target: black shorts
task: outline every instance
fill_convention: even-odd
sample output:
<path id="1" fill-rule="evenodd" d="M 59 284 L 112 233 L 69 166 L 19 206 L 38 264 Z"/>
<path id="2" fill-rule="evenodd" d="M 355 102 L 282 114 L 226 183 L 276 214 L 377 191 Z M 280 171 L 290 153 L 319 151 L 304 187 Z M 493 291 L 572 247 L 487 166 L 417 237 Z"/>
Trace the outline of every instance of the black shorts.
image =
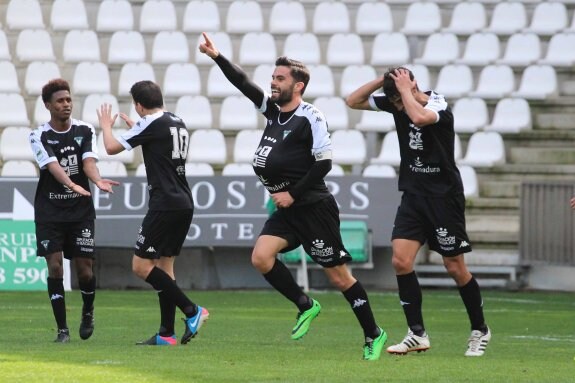
<path id="1" fill-rule="evenodd" d="M 352 259 L 343 244 L 340 231 L 339 209 L 334 197 L 331 196 L 313 204 L 301 206 L 296 206 L 276 210 L 265 223 L 260 235 L 270 235 L 284 238 L 289 244 L 282 252 L 286 252 L 295 249 L 301 244 L 308 255 L 318 264 L 324 267 L 332 267 L 347 263 Z"/>
<path id="2" fill-rule="evenodd" d="M 423 244 L 427 241 L 430 249 L 444 256 L 454 256 L 472 251 L 465 225 L 465 199 L 463 194 L 443 197 L 427 197 L 408 193 L 404 193 L 395 219 L 392 235 L 392 239 L 405 239 L 416 240 Z"/>
<path id="3" fill-rule="evenodd" d="M 175 256 L 179 255 L 189 229 L 193 216 L 193 209 L 182 209 L 184 210 L 162 211 L 148 211 L 141 225 L 135 247 L 135 254 L 141 258 L 152 259 L 158 259 L 162 256 Z"/>
<path id="4" fill-rule="evenodd" d="M 95 259 L 94 232 L 94 220 L 87 220 L 80 222 L 44 222 L 35 224 L 37 245 L 37 256 L 44 257 L 49 254 L 56 253 L 62 251 L 65 258 L 70 259 L 77 257 L 81 257 Z"/>

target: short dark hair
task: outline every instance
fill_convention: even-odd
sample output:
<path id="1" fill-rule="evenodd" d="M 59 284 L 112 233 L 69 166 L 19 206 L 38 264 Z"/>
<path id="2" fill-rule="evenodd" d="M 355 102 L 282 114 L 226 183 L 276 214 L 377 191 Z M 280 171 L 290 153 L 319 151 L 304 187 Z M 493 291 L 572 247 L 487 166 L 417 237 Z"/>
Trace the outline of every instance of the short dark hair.
<path id="1" fill-rule="evenodd" d="M 290 74 L 297 82 L 301 82 L 305 85 L 302 89 L 301 94 L 303 95 L 308 84 L 310 79 L 310 73 L 307 67 L 302 62 L 295 60 L 289 58 L 285 56 L 281 56 L 276 59 L 275 66 L 285 66 L 290 68 Z"/>
<path id="2" fill-rule="evenodd" d="M 50 102 L 53 94 L 59 91 L 64 90 L 70 92 L 70 87 L 68 82 L 63 79 L 59 78 L 57 79 L 53 79 L 43 86 L 42 91 L 42 99 L 44 103 Z"/>
<path id="3" fill-rule="evenodd" d="M 414 80 L 413 72 L 408 69 L 404 67 L 394 67 L 392 68 L 388 68 L 387 72 L 385 72 L 384 77 L 383 87 L 383 91 L 388 98 L 394 99 L 401 96 L 400 95 L 395 84 L 395 80 L 391 76 L 396 70 L 401 69 L 406 70 L 409 74 L 411 80 Z"/>
<path id="4" fill-rule="evenodd" d="M 146 80 L 144 81 L 140 81 L 133 84 L 130 90 L 130 93 L 135 103 L 138 103 L 147 109 L 162 108 L 164 104 L 162 92 L 159 86 L 152 81 Z"/>

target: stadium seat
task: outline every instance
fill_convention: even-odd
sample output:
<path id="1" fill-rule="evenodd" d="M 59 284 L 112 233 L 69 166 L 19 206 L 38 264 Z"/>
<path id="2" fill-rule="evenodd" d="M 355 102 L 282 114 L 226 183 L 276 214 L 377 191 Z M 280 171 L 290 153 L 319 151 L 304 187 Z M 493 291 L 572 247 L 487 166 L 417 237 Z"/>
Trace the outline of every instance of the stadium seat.
<path id="1" fill-rule="evenodd" d="M 33 61 L 28 64 L 25 74 L 24 88 L 28 95 L 37 95 L 41 94 L 43 86 L 49 81 L 56 78 L 61 78 L 60 70 L 58 66 L 55 62 L 49 61 L 44 62 L 42 61 Z"/>
<path id="2" fill-rule="evenodd" d="M 341 77 L 340 92 L 340 96 L 345 98 L 352 92 L 362 85 L 377 78 L 377 73 L 373 67 L 369 65 L 351 65 L 344 68 Z"/>
<path id="3" fill-rule="evenodd" d="M 141 9 L 139 26 L 141 32 L 175 31 L 177 29 L 176 12 L 175 7 L 171 0 L 146 0 L 143 4 Z"/>
<path id="4" fill-rule="evenodd" d="M 131 3 L 127 0 L 103 0 L 99 6 L 96 21 L 96 32 L 103 32 L 128 31 L 134 29 L 134 17 Z"/>
<path id="5" fill-rule="evenodd" d="M 250 32 L 263 32 L 263 16 L 261 7 L 259 3 L 253 0 L 233 0 L 229 6 L 226 17 L 226 32 L 240 34 Z"/>
<path id="6" fill-rule="evenodd" d="M 38 169 L 34 162 L 26 160 L 11 160 L 4 162 L 1 169 L 0 176 L 5 177 L 38 177 Z"/>
<path id="7" fill-rule="evenodd" d="M 317 3 L 313 13 L 312 26 L 312 32 L 315 34 L 325 34 L 346 33 L 350 32 L 350 16 L 345 2 L 337 2 L 324 1 Z"/>
<path id="8" fill-rule="evenodd" d="M 97 162 L 97 166 L 99 170 L 100 175 L 103 177 L 127 177 L 128 175 L 127 170 L 125 164 L 120 161 L 116 160 L 101 160 Z M 100 158 L 102 153 L 99 153 Z"/>
<path id="9" fill-rule="evenodd" d="M 321 60 L 321 52 L 318 38 L 315 34 L 309 33 L 291 33 L 285 38 L 283 55 L 293 59 L 299 60 L 303 62 L 307 65 L 319 65 Z"/>
<path id="10" fill-rule="evenodd" d="M 245 130 L 239 131 L 236 135 L 234 142 L 233 153 L 233 162 L 238 163 L 247 163 L 251 164 L 253 160 L 255 153 L 261 140 L 263 134 L 263 130 L 257 130 Z"/>
<path id="11" fill-rule="evenodd" d="M 38 0 L 10 0 L 6 9 L 6 26 L 12 30 L 35 29 L 44 29 L 45 25 L 43 19 L 40 3 Z"/>
<path id="12" fill-rule="evenodd" d="M 72 93 L 75 95 L 87 95 L 93 93 L 111 93 L 111 82 L 108 68 L 104 63 L 98 62 L 81 62 L 76 67 L 74 71 L 72 86 Z"/>
<path id="13" fill-rule="evenodd" d="M 523 3 L 516 1 L 512 2 L 500 2 L 496 4 L 493 10 L 489 26 L 482 31 L 489 32 L 499 35 L 510 35 L 518 32 L 527 26 L 527 15 L 525 7 Z"/>
<path id="14" fill-rule="evenodd" d="M 254 170 L 251 163 L 227 163 L 222 169 L 222 176 L 255 176 Z"/>
<path id="15" fill-rule="evenodd" d="M 355 30 L 357 34 L 364 35 L 376 35 L 380 33 L 392 33 L 394 25 L 392 12 L 388 4 L 381 2 L 362 2 L 357 11 L 355 21 Z"/>
<path id="16" fill-rule="evenodd" d="M 403 66 L 407 68 L 413 73 L 419 89 L 425 91 L 433 89 L 430 78 L 429 70 L 426 65 L 420 64 L 408 64 Z"/>
<path id="17" fill-rule="evenodd" d="M 469 92 L 469 97 L 478 97 L 486 99 L 496 99 L 504 97 L 508 95 L 515 90 L 515 80 L 514 73 L 510 66 L 506 65 L 488 65 L 481 70 L 476 91 Z"/>
<path id="18" fill-rule="evenodd" d="M 28 118 L 25 102 L 23 96 L 19 93 L 0 93 L 0 127 L 13 126 L 29 126 L 30 122 Z"/>
<path id="19" fill-rule="evenodd" d="M 212 114 L 210 102 L 206 96 L 200 95 L 193 96 L 185 95 L 186 96 L 179 97 L 176 104 L 174 113 L 184 120 L 187 128 L 191 130 L 212 128 Z"/>
<path id="20" fill-rule="evenodd" d="M 29 127 L 18 127 L 10 126 L 3 129 L 0 135 L 0 154 L 3 161 L 14 160 L 34 160 L 34 156 L 29 143 L 29 137 L 32 131 Z M 5 104 L 0 104 L 1 109 Z M 0 100 L 2 100 L 2 95 L 0 95 Z"/>
<path id="21" fill-rule="evenodd" d="M 56 31 L 67 30 L 65 31 L 74 30 L 84 30 L 89 29 L 89 25 L 88 21 L 86 8 L 83 0 L 55 0 L 53 3 L 50 15 L 50 23 L 52 30 Z"/>
<path id="22" fill-rule="evenodd" d="M 550 65 L 556 67 L 572 67 L 575 63 L 575 49 L 571 49 L 575 46 L 575 33 L 558 33 L 551 37 L 548 46 L 545 58 L 538 60 L 537 64 L 544 65 Z"/>
<path id="23" fill-rule="evenodd" d="M 439 72 L 435 90 L 439 94 L 441 94 L 449 98 L 459 98 L 467 95 L 473 89 L 473 75 L 469 66 L 457 64 L 450 64 L 441 68 Z M 453 80 L 457 78 L 457 82 Z"/>
<path id="24" fill-rule="evenodd" d="M 178 97 L 188 95 L 199 95 L 201 92 L 201 79 L 199 71 L 195 64 L 185 63 L 172 63 L 166 69 L 162 89 L 165 97 Z"/>
<path id="25" fill-rule="evenodd" d="M 39 126 L 50 120 L 51 118 L 50 112 L 46 108 L 41 96 L 42 95 L 38 95 L 34 106 L 33 119 L 33 126 Z"/>
<path id="26" fill-rule="evenodd" d="M 457 100 L 453 106 L 454 124 L 455 133 L 473 133 L 484 128 L 488 123 L 489 115 L 487 105 L 484 99 L 476 97 L 465 97 Z"/>
<path id="27" fill-rule="evenodd" d="M 66 33 L 66 35 L 64 40 L 62 56 L 65 63 L 74 63 L 86 61 L 98 62 L 101 61 L 101 53 L 97 35 L 95 31 L 91 30 L 71 30 Z"/>
<path id="28" fill-rule="evenodd" d="M 10 61 L 12 57 L 10 51 L 6 34 L 4 30 L 0 29 L 0 60 L 6 60 Z"/>
<path id="29" fill-rule="evenodd" d="M 349 130 L 342 130 L 334 131 L 331 135 L 331 139 L 333 155 L 333 163 L 343 165 L 353 165 L 364 164 L 366 157 L 366 144 L 364 136 L 360 131 L 347 129 Z"/>
<path id="30" fill-rule="evenodd" d="M 188 63 L 190 58 L 188 40 L 182 31 L 160 31 L 155 36 L 153 41 L 151 57 L 151 64 Z"/>
<path id="31" fill-rule="evenodd" d="M 229 60 L 233 63 L 234 59 L 231 38 L 227 33 L 223 32 L 215 32 L 210 34 L 209 33 L 210 38 L 218 48 L 219 52 Z M 195 46 L 193 50 L 195 53 L 195 63 L 198 65 L 215 65 L 214 60 L 210 58 L 206 55 L 201 53 L 198 49 L 200 42 L 204 42 L 204 37 L 200 35 Z"/>
<path id="32" fill-rule="evenodd" d="M 274 38 L 270 33 L 264 32 L 247 32 L 241 39 L 239 53 L 239 65 L 250 65 L 267 64 L 275 62 L 277 55 L 276 43 Z"/>
<path id="33" fill-rule="evenodd" d="M 454 139 L 454 160 L 457 161 L 461 159 L 462 157 L 462 147 L 460 138 L 458 134 L 456 133 L 455 132 Z"/>
<path id="34" fill-rule="evenodd" d="M 565 29 L 568 25 L 568 15 L 566 6 L 562 3 L 540 2 L 535 7 L 529 27 L 523 29 L 524 32 L 533 33 L 546 36 L 553 35 Z"/>
<path id="35" fill-rule="evenodd" d="M 156 81 L 153 67 L 148 62 L 136 63 L 128 62 L 122 66 L 120 72 L 118 80 L 118 88 L 117 95 L 120 97 L 126 97 L 130 95 L 129 91 L 134 83 L 145 80 Z"/>
<path id="36" fill-rule="evenodd" d="M 498 64 L 503 64 L 516 67 L 519 66 L 526 66 L 534 63 L 541 58 L 541 42 L 539 36 L 533 33 L 515 33 L 509 37 L 503 57 L 495 62 Z"/>
<path id="37" fill-rule="evenodd" d="M 426 40 L 422 56 L 413 60 L 414 64 L 423 64 L 429 66 L 442 66 L 455 60 L 459 57 L 459 43 L 456 35 L 452 33 L 433 33 Z"/>
<path id="38" fill-rule="evenodd" d="M 329 38 L 327 47 L 326 60 L 327 65 L 332 66 L 363 65 L 365 56 L 364 50 L 364 46 L 362 41 L 358 34 L 352 33 L 335 33 Z"/>
<path id="39" fill-rule="evenodd" d="M 459 165 L 467 165 L 475 167 L 473 168 L 486 167 L 491 167 L 505 163 L 505 149 L 504 142 L 501 136 L 498 132 L 475 132 L 470 138 L 467 147 L 466 153 L 463 159 L 459 160 Z"/>
<path id="40" fill-rule="evenodd" d="M 501 52 L 500 41 L 497 35 L 493 33 L 487 33 L 480 32 L 470 35 L 465 45 L 465 49 L 462 57 L 454 61 L 457 64 L 462 64 L 472 66 L 484 66 L 492 63 L 500 57 Z"/>
<path id="41" fill-rule="evenodd" d="M 54 61 L 55 57 L 51 38 L 49 34 L 46 30 L 42 29 L 30 30 L 32 29 L 24 29 L 18 35 L 16 45 L 16 56 L 20 62 L 41 61 Z"/>
<path id="42" fill-rule="evenodd" d="M 479 32 L 487 26 L 487 16 L 485 7 L 482 3 L 474 1 L 468 2 L 458 2 L 455 6 L 452 13 L 449 26 L 442 29 L 441 31 L 445 33 L 453 33 L 457 35 L 470 35 Z"/>
<path id="43" fill-rule="evenodd" d="M 396 172 L 393 166 L 386 164 L 370 164 L 364 168 L 362 174 L 364 177 L 383 178 L 396 178 L 397 176 Z"/>
<path id="44" fill-rule="evenodd" d="M 113 155 L 107 154 L 104 145 L 103 137 L 103 133 L 101 131 L 97 136 L 97 140 L 98 156 L 101 161 L 105 161 L 107 160 L 120 162 L 124 164 L 130 164 L 134 163 L 135 158 L 135 154 L 134 150 L 125 150 L 117 154 Z M 125 128 L 115 128 L 111 131 L 115 137 L 119 137 L 119 136 L 128 130 Z"/>
<path id="45" fill-rule="evenodd" d="M 333 72 L 328 65 L 321 64 L 319 65 L 309 65 L 308 69 L 310 72 L 310 80 L 306 88 L 304 95 L 305 98 L 314 98 L 324 96 L 329 97 L 335 95 L 335 85 Z M 271 77 L 268 74 L 268 89 Z M 268 73 L 273 73 L 273 69 L 272 71 Z"/>
<path id="46" fill-rule="evenodd" d="M 0 61 L 0 73 L 2 73 L 2 76 L 0 76 L 0 93 L 20 93 L 21 90 L 19 85 L 17 72 L 14 64 L 10 61 Z"/>
<path id="47" fill-rule="evenodd" d="M 240 95 L 242 96 L 227 96 L 222 102 L 220 110 L 219 127 L 220 130 L 242 130 L 247 129 L 249 130 L 258 128 L 258 117 L 256 109 L 253 103 L 246 96 Z"/>
<path id="48" fill-rule="evenodd" d="M 415 1 L 415 2 L 409 4 L 406 15 L 404 25 L 399 31 L 407 35 L 429 35 L 438 31 L 441 26 L 441 19 L 440 8 L 436 3 L 430 2 Z"/>
<path id="49" fill-rule="evenodd" d="M 215 175 L 213 167 L 207 163 L 191 163 L 189 162 L 185 164 L 185 172 L 186 176 L 211 176 Z"/>
<path id="50" fill-rule="evenodd" d="M 372 47 L 370 64 L 376 66 L 396 66 L 403 65 L 410 62 L 410 53 L 409 44 L 407 38 L 403 33 L 393 32 L 383 32 L 376 35 Z"/>
<path id="51" fill-rule="evenodd" d="M 345 172 L 342 166 L 338 164 L 332 163 L 332 166 L 330 170 L 326 176 L 331 177 L 340 177 L 345 175 Z"/>
<path id="52" fill-rule="evenodd" d="M 519 89 L 511 94 L 512 97 L 518 97 L 530 100 L 542 100 L 551 97 L 557 96 L 558 92 L 558 83 L 556 71 L 551 65 L 530 65 L 524 70 L 520 80 Z"/>
<path id="53" fill-rule="evenodd" d="M 145 163 L 141 162 L 137 167 L 134 173 L 134 176 L 139 177 L 146 177 L 147 175 L 146 170 Z"/>
<path id="54" fill-rule="evenodd" d="M 190 33 L 212 32 L 216 32 L 220 30 L 221 26 L 219 9 L 215 1 L 207 0 L 192 0 L 187 3 L 184 14 L 182 28 L 183 32 Z"/>
<path id="55" fill-rule="evenodd" d="M 356 124 L 355 128 L 360 131 L 365 132 L 371 131 L 384 133 L 395 129 L 395 122 L 391 113 L 383 112 L 378 112 L 367 110 L 361 111 L 360 121 Z"/>
<path id="56" fill-rule="evenodd" d="M 348 109 L 344 101 L 341 97 L 318 97 L 313 102 L 317 109 L 323 113 L 327 121 L 329 131 L 341 130 L 349 128 L 349 122 Z"/>
<path id="57" fill-rule="evenodd" d="M 212 97 L 223 98 L 229 96 L 238 96 L 243 95 L 236 87 L 232 85 L 222 72 L 220 68 L 216 64 L 210 68 L 208 73 L 207 86 L 207 96 Z"/>
<path id="58" fill-rule="evenodd" d="M 210 164 L 226 164 L 226 154 L 227 152 L 225 139 L 223 133 L 217 129 L 199 129 L 194 131 L 193 131 L 190 137 L 189 151 L 187 157 L 187 162 L 206 162 Z"/>
<path id="59" fill-rule="evenodd" d="M 569 27 L 565 28 L 563 32 L 566 33 L 571 33 L 575 32 L 575 14 L 573 14 L 572 22 L 571 23 Z"/>
<path id="60" fill-rule="evenodd" d="M 111 105 L 112 109 L 112 115 L 120 112 L 119 104 L 115 96 L 111 94 L 90 94 L 85 97 L 82 107 L 81 121 L 82 120 L 93 125 L 96 129 L 99 128 L 99 123 L 96 112 L 102 104 L 106 103 Z M 121 123 L 120 118 L 117 118 L 114 127 L 120 127 Z"/>
<path id="61" fill-rule="evenodd" d="M 478 178 L 475 170 L 472 166 L 466 165 L 458 165 L 458 167 L 462 181 L 464 190 L 464 196 L 467 198 L 478 197 L 479 193 Z"/>
<path id="62" fill-rule="evenodd" d="M 307 22 L 305 9 L 302 3 L 294 1 L 278 1 L 273 4 L 270 12 L 269 21 L 269 32 L 273 34 L 305 33 L 307 29 Z"/>
<path id="63" fill-rule="evenodd" d="M 397 131 L 394 130 L 389 132 L 385 135 L 381 145 L 381 149 L 378 157 L 370 159 L 370 163 L 375 164 L 386 164 L 394 166 L 399 166 L 401 160 L 400 153 Z"/>
<path id="64" fill-rule="evenodd" d="M 531 112 L 529 104 L 525 99 L 519 98 L 504 98 L 499 100 L 496 106 L 491 124 L 485 125 L 485 131 L 494 131 L 502 133 L 518 133 L 524 130 L 530 130 L 532 127 L 532 123 Z"/>
<path id="65" fill-rule="evenodd" d="M 260 64 L 255 67 L 252 77 L 252 81 L 258 85 L 263 90 L 269 93 L 270 92 L 272 75 L 275 69 L 275 65 L 267 64 Z M 307 93 L 311 82 L 311 80 L 306 89 L 305 93 L 307 98 Z M 311 69 L 308 66 L 308 68 L 311 73 Z M 313 75 L 309 77 L 313 79 Z"/>
<path id="66" fill-rule="evenodd" d="M 110 39 L 108 54 L 108 64 L 122 64 L 130 62 L 135 62 L 140 63 L 146 61 L 146 52 L 144 40 L 142 34 L 137 31 L 121 31 L 121 30 L 113 33 Z"/>

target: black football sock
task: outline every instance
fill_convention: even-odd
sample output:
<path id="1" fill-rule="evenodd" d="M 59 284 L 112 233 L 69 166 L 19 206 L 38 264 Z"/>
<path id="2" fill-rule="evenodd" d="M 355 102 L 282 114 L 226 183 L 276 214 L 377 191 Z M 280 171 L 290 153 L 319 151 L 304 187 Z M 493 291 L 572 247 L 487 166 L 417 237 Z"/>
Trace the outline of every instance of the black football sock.
<path id="1" fill-rule="evenodd" d="M 486 334 L 487 330 L 487 327 L 484 320 L 483 307 L 483 303 L 479 286 L 475 278 L 473 276 L 470 281 L 465 285 L 459 288 L 459 292 L 466 308 L 471 325 L 471 330 L 479 330 Z"/>
<path id="2" fill-rule="evenodd" d="M 92 311 L 95 298 L 96 279 L 94 275 L 90 280 L 86 282 L 78 281 L 79 286 L 81 293 L 83 303 L 82 312 L 83 313 Z"/>
<path id="3" fill-rule="evenodd" d="M 369 302 L 367 294 L 365 290 L 359 281 L 356 281 L 356 283 L 342 293 L 350 305 L 362 328 L 365 336 L 374 339 L 380 334 L 379 328 L 376 323 Z"/>
<path id="4" fill-rule="evenodd" d="M 164 291 L 159 291 L 158 294 L 160 310 L 161 318 L 160 323 L 159 336 L 170 336 L 174 335 L 175 316 L 176 312 L 176 306 L 175 304 Z"/>
<path id="5" fill-rule="evenodd" d="M 403 275 L 396 275 L 398 285 L 400 302 L 404 311 L 405 316 L 409 327 L 414 334 L 418 336 L 424 336 L 425 330 L 422 313 L 422 293 L 415 271 L 412 271 L 411 273 Z"/>
<path id="6" fill-rule="evenodd" d="M 270 285 L 292 302 L 297 306 L 300 312 L 306 311 L 312 307 L 312 301 L 303 291 L 299 285 L 297 284 L 288 268 L 280 261 L 276 259 L 272 269 L 267 273 L 263 275 Z"/>
<path id="7" fill-rule="evenodd" d="M 52 307 L 53 313 L 59 330 L 60 329 L 68 329 L 66 318 L 65 293 L 64 291 L 63 278 L 52 278 L 48 277 L 47 280 L 48 293 Z"/>
<path id="8" fill-rule="evenodd" d="M 169 299 L 188 317 L 191 317 L 197 313 L 197 306 L 187 297 L 170 276 L 158 267 L 154 267 L 147 277 L 145 281 L 151 285 L 155 290 L 164 292 Z"/>

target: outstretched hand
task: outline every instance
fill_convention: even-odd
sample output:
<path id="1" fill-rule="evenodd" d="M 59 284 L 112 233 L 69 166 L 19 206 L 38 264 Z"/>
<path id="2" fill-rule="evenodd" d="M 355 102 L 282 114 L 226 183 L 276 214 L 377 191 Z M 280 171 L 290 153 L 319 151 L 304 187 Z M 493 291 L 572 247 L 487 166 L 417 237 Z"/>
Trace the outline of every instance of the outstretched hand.
<path id="1" fill-rule="evenodd" d="M 207 34 L 208 33 L 202 32 L 202 36 L 203 36 L 205 41 L 202 43 L 200 43 L 199 48 L 200 52 L 205 54 L 211 58 L 213 59 L 217 57 L 219 54 L 219 52 L 212 41 Z"/>
<path id="2" fill-rule="evenodd" d="M 120 185 L 120 182 L 107 179 L 102 179 L 95 183 L 97 187 L 101 190 L 109 193 L 113 193 L 113 189 L 112 186 L 116 186 Z"/>
<path id="3" fill-rule="evenodd" d="M 134 124 L 135 123 L 128 115 L 124 113 L 120 113 L 119 116 L 126 124 L 130 129 Z"/>
<path id="4" fill-rule="evenodd" d="M 103 103 L 100 107 L 101 108 L 96 110 L 100 127 L 103 130 L 112 129 L 118 115 L 116 114 L 112 116 L 112 105 L 107 103 Z"/>

